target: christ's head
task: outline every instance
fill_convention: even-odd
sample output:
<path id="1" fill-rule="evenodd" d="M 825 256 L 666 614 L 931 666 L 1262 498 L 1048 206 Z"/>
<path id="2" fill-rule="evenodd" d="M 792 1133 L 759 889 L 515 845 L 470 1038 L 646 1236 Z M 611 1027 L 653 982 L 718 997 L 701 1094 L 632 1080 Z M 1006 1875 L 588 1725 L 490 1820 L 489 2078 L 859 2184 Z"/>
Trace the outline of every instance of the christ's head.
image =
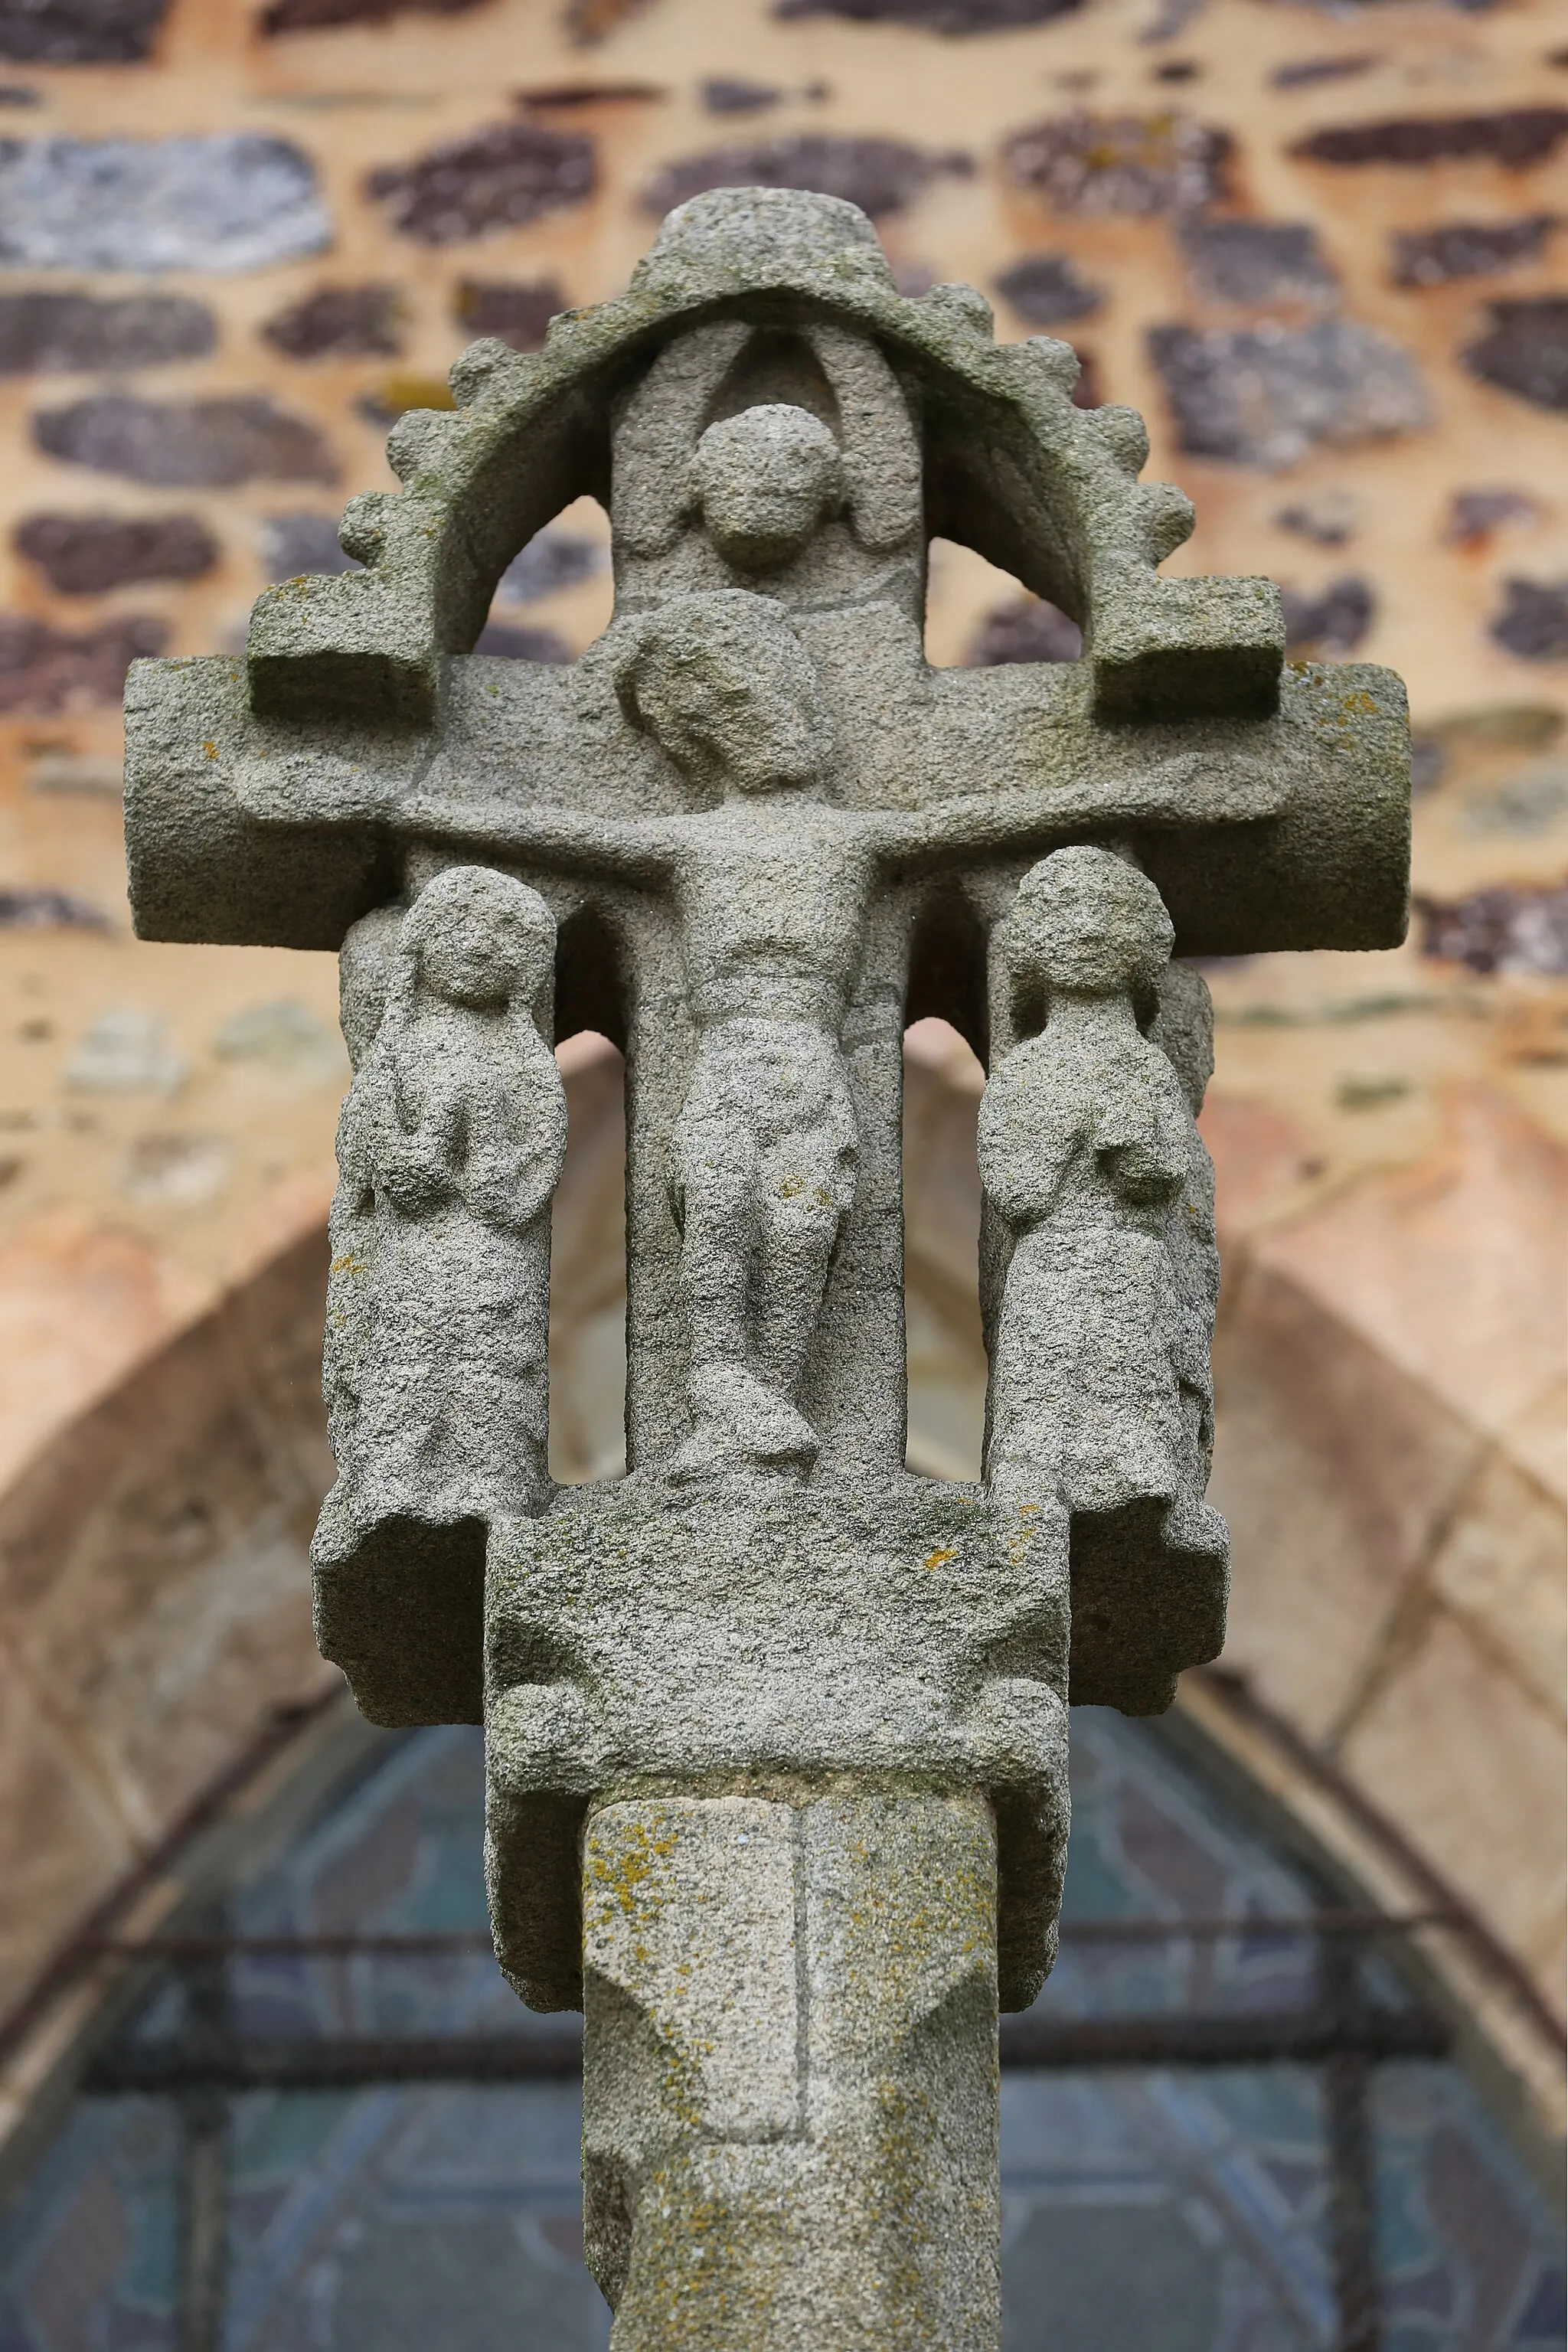
<path id="1" fill-rule="evenodd" d="M 729 796 L 799 790 L 819 781 L 831 756 L 834 737 L 815 663 L 781 607 L 770 599 L 731 589 L 674 597 L 641 624 L 617 670 L 616 685 L 629 719 L 655 739 L 680 769 L 700 785 Z"/>

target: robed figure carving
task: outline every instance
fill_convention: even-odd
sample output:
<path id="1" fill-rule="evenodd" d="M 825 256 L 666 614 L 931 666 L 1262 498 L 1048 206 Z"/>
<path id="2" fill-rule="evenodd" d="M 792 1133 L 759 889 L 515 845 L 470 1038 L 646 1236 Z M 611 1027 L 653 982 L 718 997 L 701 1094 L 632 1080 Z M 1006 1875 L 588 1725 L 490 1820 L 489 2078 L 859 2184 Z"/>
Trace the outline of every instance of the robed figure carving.
<path id="1" fill-rule="evenodd" d="M 438 1526 L 541 1507 L 547 1486 L 549 1206 L 564 1155 L 567 1113 L 558 1069 L 535 1024 L 533 1008 L 552 972 L 556 925 L 539 894 L 493 869 L 459 866 L 433 879 L 389 937 L 384 914 L 369 918 L 345 958 L 345 1029 L 361 1057 L 340 1121 L 324 1384 L 339 1481 L 323 1511 L 318 1553 L 396 1518 Z"/>
<path id="2" fill-rule="evenodd" d="M 987 1476 L 994 1490 L 1024 1500 L 1059 1500 L 1145 1577 L 1178 1574 L 1181 1556 L 1224 1554 L 1225 1523 L 1203 1501 L 1214 1442 L 1209 1349 L 1218 1286 L 1211 1167 L 1176 1067 L 1153 1037 L 1174 934 L 1155 887 L 1126 859 L 1095 847 L 1061 849 L 1026 874 L 999 940 L 1016 1013 L 1044 1022 L 999 1062 L 982 1099 L 978 1143 L 982 1182 L 1012 1242 L 994 1334 Z"/>

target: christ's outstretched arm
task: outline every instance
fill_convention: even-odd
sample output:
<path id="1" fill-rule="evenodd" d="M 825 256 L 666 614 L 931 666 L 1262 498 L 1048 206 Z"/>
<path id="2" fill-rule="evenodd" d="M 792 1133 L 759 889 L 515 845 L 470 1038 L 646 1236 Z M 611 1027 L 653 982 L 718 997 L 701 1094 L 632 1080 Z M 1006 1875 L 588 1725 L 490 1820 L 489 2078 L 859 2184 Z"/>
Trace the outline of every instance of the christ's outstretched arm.
<path id="1" fill-rule="evenodd" d="M 679 853 L 679 835 L 670 819 L 632 820 L 584 815 L 554 804 L 518 807 L 513 802 L 458 790 L 443 790 L 438 781 L 433 789 L 428 782 L 399 803 L 399 828 L 413 835 L 432 833 L 447 844 L 572 871 L 609 873 L 626 880 L 656 883 L 667 880 Z"/>
<path id="2" fill-rule="evenodd" d="M 1131 825 L 1191 824 L 1199 800 L 1206 821 L 1252 821 L 1275 814 L 1285 801 L 1285 780 L 1258 760 L 1182 751 L 1142 766 L 1131 763 L 1120 781 L 1093 776 L 958 794 L 919 811 L 868 813 L 866 823 L 875 833 L 879 854 L 885 862 L 933 860 L 970 853 L 1043 850 L 1091 826 L 1097 833 Z"/>

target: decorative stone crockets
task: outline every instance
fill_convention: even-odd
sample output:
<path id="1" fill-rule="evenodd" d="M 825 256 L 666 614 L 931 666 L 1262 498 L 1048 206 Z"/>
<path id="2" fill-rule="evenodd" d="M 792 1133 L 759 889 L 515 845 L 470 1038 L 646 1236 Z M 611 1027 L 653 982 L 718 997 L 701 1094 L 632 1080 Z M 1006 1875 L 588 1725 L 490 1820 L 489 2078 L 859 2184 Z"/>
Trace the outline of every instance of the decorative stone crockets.
<path id="1" fill-rule="evenodd" d="M 1226 1531 L 1203 1499 L 1212 1425 L 1207 1356 L 1216 1284 L 1210 1170 L 1194 1123 L 1209 1070 L 1207 992 L 1183 955 L 1395 942 L 1405 910 L 1409 742 L 1399 681 L 1375 667 L 1285 666 L 1279 596 L 1268 582 L 1158 577 L 1192 520 L 1179 491 L 1138 483 L 1147 439 L 1132 411 L 1073 407 L 1074 355 L 1049 338 L 997 349 L 982 298 L 962 286 L 900 299 L 868 222 L 835 199 L 741 189 L 672 214 L 623 299 L 556 320 L 539 356 L 479 343 L 453 370 L 456 413 L 405 415 L 388 446 L 404 493 L 355 499 L 342 531 L 363 572 L 284 583 L 257 604 L 247 659 L 137 664 L 126 695 L 132 900 L 144 936 L 342 949 L 344 1027 L 356 1069 L 342 1125 L 325 1378 L 339 1473 L 314 1548 L 319 1637 L 375 1721 L 487 1723 L 492 1910 L 501 1961 L 530 2001 L 585 2008 L 589 2257 L 618 2308 L 615 2346 L 995 2343 L 995 2004 L 1027 2001 L 1049 1964 L 1066 1832 L 1067 1698 L 1157 1710 L 1224 1633 Z M 993 1072 L 981 1113 L 982 1294 L 993 1372 L 984 1480 L 955 1486 L 906 1471 L 900 1144 L 902 1030 L 927 1013 L 953 1020 Z M 549 1045 L 588 1026 L 623 1045 L 628 1070 L 628 1475 L 558 1491 L 545 1472 L 548 1221 L 565 1122 Z M 584 490 L 611 509 L 617 592 L 611 626 L 567 669 L 471 656 L 500 572 L 533 531 Z M 1082 661 L 974 672 L 931 669 L 922 648 L 926 546 L 937 531 L 976 548 L 1081 622 Z"/>

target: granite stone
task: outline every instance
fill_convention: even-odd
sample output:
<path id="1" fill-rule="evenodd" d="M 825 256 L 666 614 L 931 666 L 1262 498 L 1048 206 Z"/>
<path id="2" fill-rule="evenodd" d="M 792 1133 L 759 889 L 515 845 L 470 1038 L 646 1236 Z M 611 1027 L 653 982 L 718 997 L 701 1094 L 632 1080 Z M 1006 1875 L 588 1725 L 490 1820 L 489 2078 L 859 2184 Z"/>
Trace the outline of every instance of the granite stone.
<path id="1" fill-rule="evenodd" d="M 304 574 L 336 575 L 360 568 L 339 542 L 337 520 L 318 510 L 292 510 L 272 515 L 260 527 L 261 552 L 268 579 L 279 582 Z"/>
<path id="2" fill-rule="evenodd" d="M 1503 581 L 1504 606 L 1490 624 L 1490 635 L 1507 650 L 1527 660 L 1553 662 L 1568 659 L 1568 579 L 1548 582 L 1515 576 Z"/>
<path id="3" fill-rule="evenodd" d="M 1540 406 L 1558 411 L 1568 409 L 1568 296 L 1549 295 L 1532 299 L 1492 302 L 1489 330 L 1463 350 L 1462 357 L 1471 374 Z"/>
<path id="4" fill-rule="evenodd" d="M 0 375 L 118 370 L 141 367 L 205 356 L 216 344 L 216 325 L 208 306 L 186 296 L 153 295 L 100 298 L 82 293 L 35 290 L 0 296 Z"/>
<path id="5" fill-rule="evenodd" d="M 1542 105 L 1462 114 L 1385 118 L 1321 129 L 1299 140 L 1291 152 L 1307 160 L 1342 167 L 1389 164 L 1415 170 L 1447 160 L 1483 159 L 1516 170 L 1547 161 L 1568 135 L 1568 107 Z"/>
<path id="6" fill-rule="evenodd" d="M 1305 652 L 1322 658 L 1341 659 L 1359 649 L 1372 625 L 1377 602 L 1369 583 L 1356 575 L 1347 573 L 1313 594 L 1283 589 L 1288 651 L 1294 655 Z"/>
<path id="7" fill-rule="evenodd" d="M 1391 241 L 1391 275 L 1395 285 L 1412 287 L 1436 285 L 1465 278 L 1489 275 L 1541 258 L 1558 217 L 1551 214 L 1540 213 L 1500 221 L 1460 221 L 1426 229 L 1397 232 Z"/>
<path id="8" fill-rule="evenodd" d="M 132 662 L 161 652 L 170 634 L 166 623 L 152 615 L 122 615 L 80 634 L 59 629 L 40 619 L 19 614 L 0 614 L 0 711 L 50 713 L 114 705 L 120 701 Z"/>
<path id="9" fill-rule="evenodd" d="M 257 29 L 264 38 L 353 25 L 384 25 L 405 14 L 447 16 L 464 15 L 485 4 L 485 0 L 268 0 L 256 19 Z"/>
<path id="10" fill-rule="evenodd" d="M 228 488 L 252 480 L 334 482 L 339 467 L 314 425 L 281 410 L 262 394 L 160 401 L 108 392 L 33 415 L 33 439 L 43 453 L 100 472 L 164 488 Z"/>
<path id="11" fill-rule="evenodd" d="M 498 340 L 519 351 L 535 351 L 542 345 L 551 320 L 569 307 L 568 298 L 557 278 L 547 277 L 533 280 L 518 280 L 462 278 L 454 291 L 452 309 L 457 322 L 473 338 Z"/>
<path id="12" fill-rule="evenodd" d="M 1316 446 L 1348 446 L 1418 428 L 1430 421 L 1431 406 L 1415 357 L 1373 330 L 1344 318 L 1330 316 L 1300 328 L 1268 321 L 1248 329 L 1200 331 L 1179 325 L 1155 328 L 1148 332 L 1149 353 L 1171 404 L 1181 448 L 1190 453 L 1270 469 L 1291 466 Z"/>
<path id="13" fill-rule="evenodd" d="M 0 263 L 32 268 L 236 271 L 258 268 L 319 252 L 331 243 L 331 224 L 320 195 L 313 165 L 303 149 L 282 138 L 257 133 L 225 133 L 162 139 L 0 141 Z"/>
<path id="14" fill-rule="evenodd" d="M 1192 213 L 1178 223 L 1178 240 L 1188 273 L 1200 293 L 1228 302 L 1255 305 L 1279 300 L 1322 302 L 1335 299 L 1339 281 L 1321 251 L 1315 228 L 1309 223 L 1213 218 Z"/>
<path id="15" fill-rule="evenodd" d="M 1184 214 L 1226 194 L 1231 145 L 1229 134 L 1168 108 L 1159 112 L 1102 116 L 1078 110 L 1047 119 L 1010 135 L 1001 151 L 1005 172 L 1015 184 L 1043 197 L 1057 212 L 1094 215 Z"/>
<path id="16" fill-rule="evenodd" d="M 874 219 L 906 206 L 934 179 L 944 174 L 966 175 L 973 170 L 973 160 L 962 152 L 936 152 L 888 138 L 826 133 L 805 133 L 713 149 L 671 161 L 654 173 L 642 192 L 643 209 L 658 217 L 704 192 L 752 185 L 821 193 L 854 205 Z"/>
<path id="17" fill-rule="evenodd" d="M 773 14 L 784 21 L 826 15 L 860 23 L 896 23 L 952 37 L 1024 29 L 1078 11 L 1084 0 L 773 0 Z"/>
<path id="18" fill-rule="evenodd" d="M 149 58 L 168 9 L 168 0 L 0 0 L 0 57 L 10 62 L 51 65 L 132 64 Z"/>
<path id="19" fill-rule="evenodd" d="M 365 181 L 366 194 L 384 204 L 393 227 L 420 243 L 439 247 L 523 225 L 586 201 L 596 185 L 595 151 L 590 138 L 525 121 L 506 123 L 434 147 L 407 164 L 389 164 L 374 171 Z"/>
<path id="20" fill-rule="evenodd" d="M 1139 481 L 1149 439 L 1133 411 L 1075 406 L 1076 355 L 1049 337 L 1000 348 L 973 289 L 901 295 L 865 214 L 833 195 L 765 185 L 704 193 L 672 213 L 623 298 L 555 319 L 537 355 L 482 341 L 453 369 L 450 407 L 409 411 L 388 441 L 402 493 L 355 499 L 340 534 L 359 572 L 289 579 L 258 600 L 246 657 L 142 665 L 127 689 L 127 838 L 142 934 L 338 948 L 353 1082 L 341 1120 L 324 1373 L 338 1475 L 313 1545 L 318 1639 L 378 1722 L 485 1721 L 490 1901 L 498 1953 L 526 2000 L 585 2010 L 584 2169 L 588 2258 L 615 2309 L 614 2348 L 996 2344 L 996 2007 L 1030 2000 L 1052 1958 L 1065 1844 L 1068 1697 L 1155 1711 L 1224 1632 L 1226 1530 L 1205 1501 L 1215 1282 L 1211 1175 L 1194 1122 L 1211 1064 L 1206 992 L 1174 954 L 1395 943 L 1405 923 L 1409 740 L 1399 682 L 1372 667 L 1287 666 L 1280 596 L 1268 582 L 1158 577 L 1193 522 L 1180 492 Z M 992 1373 L 985 1479 L 956 1486 L 907 1469 L 901 1091 L 906 1023 L 946 1016 L 987 1060 L 980 1280 Z M 550 1215 L 566 1138 L 553 1045 L 591 1028 L 626 1055 L 626 1473 L 560 1489 L 545 1465 Z M 605 634 L 574 662 L 493 658 L 482 632 L 507 567 L 583 494 L 609 504 L 616 601 Z M 997 562 L 1080 635 L 1071 657 L 933 670 L 923 652 L 926 551 L 937 532 Z"/>
<path id="21" fill-rule="evenodd" d="M 1070 255 L 1043 253 L 1027 255 L 1000 273 L 995 281 L 996 289 L 1028 324 L 1044 328 L 1088 316 L 1102 306 L 1105 290 L 1081 275 Z"/>
<path id="22" fill-rule="evenodd" d="M 25 516 L 13 535 L 16 551 L 38 569 L 57 593 L 95 594 L 141 581 L 194 579 L 210 571 L 219 560 L 219 544 L 198 515 L 175 513 L 138 518 L 107 513 L 44 512 Z"/>
<path id="23" fill-rule="evenodd" d="M 1017 600 L 990 612 L 973 638 L 964 657 L 968 667 L 986 667 L 1018 662 L 1079 661 L 1083 652 L 1082 632 L 1078 624 L 1047 600 Z"/>
<path id="24" fill-rule="evenodd" d="M 404 316 L 399 290 L 395 285 L 379 283 L 324 287 L 268 317 L 260 331 L 265 341 L 290 358 L 306 360 L 326 355 L 367 355 L 396 356 L 402 350 Z"/>

